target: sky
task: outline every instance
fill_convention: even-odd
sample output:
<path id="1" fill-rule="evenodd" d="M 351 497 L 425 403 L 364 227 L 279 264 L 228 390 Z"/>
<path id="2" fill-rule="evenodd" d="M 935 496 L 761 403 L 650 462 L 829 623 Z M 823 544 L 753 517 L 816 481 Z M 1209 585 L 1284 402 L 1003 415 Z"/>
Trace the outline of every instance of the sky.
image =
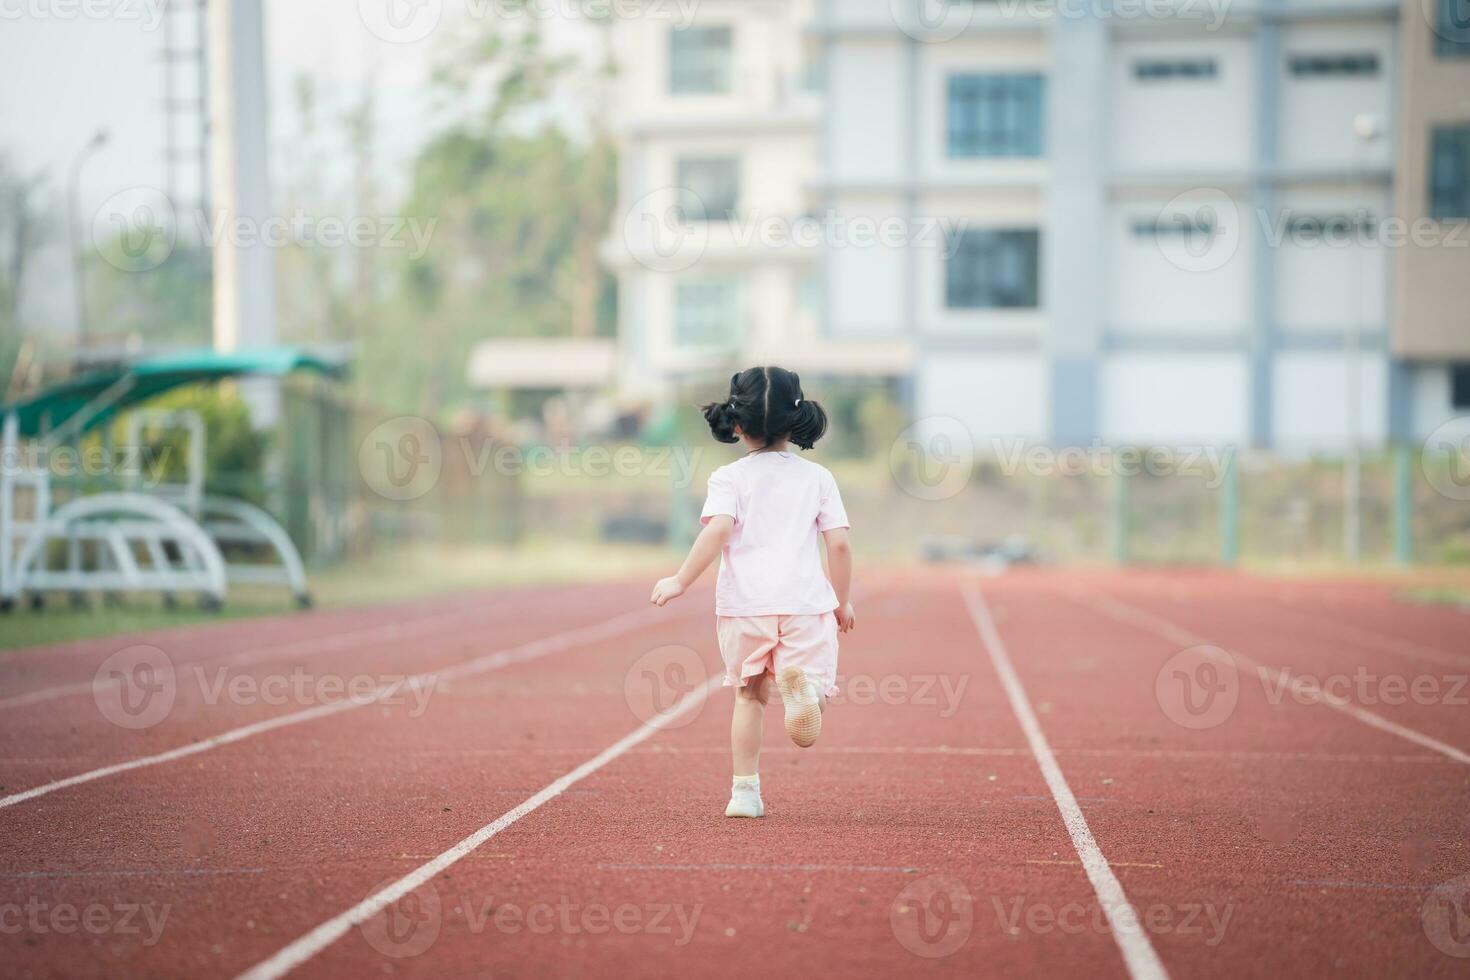
<path id="1" fill-rule="evenodd" d="M 0 0 L 0 153 L 20 174 L 47 176 L 58 221 L 70 163 L 98 130 L 106 130 L 107 142 L 85 163 L 79 182 L 80 211 L 84 220 L 115 194 L 135 187 L 165 188 L 164 17 L 175 17 L 179 32 L 192 38 L 195 17 L 181 0 L 115 0 Z M 274 188 L 277 194 L 301 128 L 292 93 L 298 76 L 313 80 L 325 115 L 340 116 L 372 87 L 378 104 L 376 159 L 388 201 L 404 188 L 411 159 L 425 140 L 433 136 L 444 111 L 427 86 L 432 59 L 458 19 L 492 7 L 469 0 L 264 0 Z M 544 21 L 547 43 L 554 51 L 591 54 L 595 43 L 592 27 L 556 15 Z M 326 146 L 327 170 L 316 176 L 329 193 L 348 194 L 351 162 L 345 148 Z M 433 31 L 397 29 L 384 15 L 391 10 L 437 14 Z M 64 264 L 64 256 L 44 256 L 37 265 Z M 41 319 L 68 319 L 59 308 Z"/>

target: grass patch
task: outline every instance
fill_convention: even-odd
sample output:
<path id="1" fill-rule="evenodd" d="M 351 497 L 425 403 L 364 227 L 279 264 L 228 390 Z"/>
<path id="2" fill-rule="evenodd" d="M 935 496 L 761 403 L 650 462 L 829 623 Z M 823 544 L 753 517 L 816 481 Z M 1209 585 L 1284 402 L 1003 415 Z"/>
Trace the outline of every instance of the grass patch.
<path id="1" fill-rule="evenodd" d="M 542 541 L 515 548 L 422 546 L 380 555 L 309 573 L 308 583 L 317 607 L 329 609 L 377 605 L 448 594 L 522 586 L 549 585 L 646 577 L 651 581 L 676 569 L 678 559 L 664 548 Z M 155 593 L 127 596 L 121 608 L 106 608 L 94 595 L 87 609 L 74 610 L 64 595 L 49 595 L 45 610 L 36 612 L 23 605 L 0 619 L 0 651 L 19 648 L 222 621 L 290 613 L 294 607 L 284 590 L 252 586 L 233 586 L 221 613 L 201 611 L 193 599 L 181 597 L 178 609 L 166 609 Z"/>

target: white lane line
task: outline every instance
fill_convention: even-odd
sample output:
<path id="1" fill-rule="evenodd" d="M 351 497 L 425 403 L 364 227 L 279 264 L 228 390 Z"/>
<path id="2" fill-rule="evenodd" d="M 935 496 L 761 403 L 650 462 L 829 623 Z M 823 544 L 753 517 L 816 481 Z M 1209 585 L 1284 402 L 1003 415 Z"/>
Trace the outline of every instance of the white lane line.
<path id="1" fill-rule="evenodd" d="M 255 647 L 221 658 L 206 658 L 179 662 L 179 666 L 202 664 L 226 666 L 246 664 L 271 656 L 281 658 L 308 653 L 317 653 L 349 647 L 366 642 L 389 642 L 483 615 L 486 609 L 483 605 L 427 615 L 407 623 L 390 623 L 356 629 L 343 633 L 331 633 L 264 647 Z M 55 686 L 0 699 L 0 710 L 17 708 L 72 695 L 91 693 L 98 689 L 92 680 Z M 119 683 L 115 681 L 99 685 L 103 691 Z M 497 601 L 492 610 L 501 611 L 505 603 Z"/>
<path id="2" fill-rule="evenodd" d="M 517 806 L 413 871 L 314 929 L 239 976 L 238 980 L 272 980 L 283 976 L 312 958 L 355 927 L 371 919 L 385 908 L 432 880 L 436 876 L 521 819 L 562 794 L 573 785 L 596 772 L 704 703 L 711 691 L 722 683 L 723 675 L 717 673 L 702 686 L 684 697 L 678 704 L 651 718 L 591 759 L 560 777 Z"/>
<path id="3" fill-rule="evenodd" d="M 286 727 L 326 717 L 376 703 L 406 688 L 416 691 L 444 680 L 476 675 L 538 658 L 557 651 L 590 643 L 656 621 L 668 622 L 669 614 L 657 609 L 644 609 L 584 627 L 580 627 L 489 654 L 435 671 L 407 677 L 379 686 L 366 696 L 316 706 L 231 730 L 176 749 L 96 769 L 1 798 L 0 810 L 62 789 L 134 770 L 171 762 Z"/>
<path id="4" fill-rule="evenodd" d="M 964 585 L 964 599 L 1029 745 L 1060 812 L 1079 858 L 1103 909 L 1130 976 L 1136 980 L 1163 980 L 1167 973 L 1125 892 L 1094 838 L 1078 803 L 1058 765 L 1001 639 L 983 594 L 974 583 Z"/>
<path id="5" fill-rule="evenodd" d="M 1434 663 L 1463 668 L 1470 665 L 1470 658 L 1440 650 L 1418 642 L 1336 621 L 1274 604 L 1273 614 L 1294 620 L 1368 648 Z"/>
<path id="6" fill-rule="evenodd" d="M 1254 668 L 1262 678 L 1267 678 L 1279 688 L 1289 687 L 1300 699 L 1325 705 L 1363 723 L 1439 753 L 1456 762 L 1470 765 L 1470 755 L 1460 749 L 1367 710 L 1344 698 L 1334 695 L 1304 677 L 1293 677 L 1266 665 L 1236 650 L 1228 650 L 1231 657 Z M 1104 594 L 1072 594 L 1072 599 L 1120 622 L 1127 623 L 1185 647 L 1217 645 L 1170 621 Z"/>

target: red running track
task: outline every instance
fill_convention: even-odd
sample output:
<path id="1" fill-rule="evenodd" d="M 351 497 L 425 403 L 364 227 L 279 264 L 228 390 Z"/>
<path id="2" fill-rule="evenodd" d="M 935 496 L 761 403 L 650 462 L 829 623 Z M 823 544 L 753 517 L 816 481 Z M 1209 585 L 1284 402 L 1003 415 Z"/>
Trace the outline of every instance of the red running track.
<path id="1" fill-rule="evenodd" d="M 929 571 L 868 576 L 842 657 L 843 691 L 814 750 L 790 747 L 772 705 L 763 760 L 764 820 L 726 821 L 729 696 L 718 684 L 708 592 L 650 611 L 644 583 L 523 591 L 401 607 L 230 624 L 0 655 L 0 944 L 7 976 L 437 976 L 720 977 L 820 975 L 1259 976 L 1465 976 L 1470 969 L 1470 698 L 1470 615 L 1399 605 L 1385 588 L 1354 583 L 1276 583 L 1210 572 L 1071 573 L 1027 569 L 990 580 Z M 94 691 L 93 676 L 117 652 L 153 646 L 173 672 L 128 672 Z M 169 711 L 117 715 L 124 694 L 134 708 L 168 691 Z"/>

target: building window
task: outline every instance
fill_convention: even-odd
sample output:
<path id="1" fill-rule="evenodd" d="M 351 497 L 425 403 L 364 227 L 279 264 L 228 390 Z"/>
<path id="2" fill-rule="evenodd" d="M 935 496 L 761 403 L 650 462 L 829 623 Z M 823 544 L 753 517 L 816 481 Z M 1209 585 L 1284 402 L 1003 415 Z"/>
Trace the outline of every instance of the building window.
<path id="1" fill-rule="evenodd" d="M 1430 190 L 1430 216 L 1437 219 L 1470 218 L 1470 124 L 1450 127 L 1434 127 L 1432 135 Z"/>
<path id="2" fill-rule="evenodd" d="M 1336 242 L 1356 239 L 1359 235 L 1372 235 L 1376 227 L 1376 218 L 1366 212 L 1354 214 L 1322 215 L 1290 215 L 1285 224 L 1285 230 L 1292 241 L 1304 243 L 1318 241 Z"/>
<path id="3" fill-rule="evenodd" d="M 1451 381 L 1451 405 L 1454 410 L 1461 410 L 1470 409 L 1470 364 L 1455 364 L 1450 367 Z"/>
<path id="4" fill-rule="evenodd" d="M 729 93 L 732 88 L 732 32 L 730 27 L 689 27 L 670 30 L 670 92 L 676 95 Z"/>
<path id="5" fill-rule="evenodd" d="M 1167 216 L 1136 220 L 1133 224 L 1133 234 L 1138 237 L 1158 239 L 1170 236 L 1199 235 L 1211 239 L 1215 232 L 1215 225 L 1212 219 L 1202 216 L 1190 216 L 1183 214 L 1172 214 Z"/>
<path id="6" fill-rule="evenodd" d="M 1035 230 L 967 230 L 958 234 L 958 240 L 951 243 L 954 251 L 946 266 L 946 300 L 949 309 L 1001 309 L 1037 307 L 1039 291 L 1039 233 Z"/>
<path id="7" fill-rule="evenodd" d="M 737 220 L 740 194 L 739 160 L 732 158 L 710 158 L 706 159 L 687 159 L 679 161 L 677 169 L 677 180 L 679 191 L 679 217 L 685 221 Z"/>
<path id="8" fill-rule="evenodd" d="M 969 75 L 953 76 L 949 79 L 948 104 L 949 154 L 954 158 L 1000 157 L 1033 157 L 1042 155 L 1044 111 L 1043 107 L 1044 83 L 1042 76 L 1034 75 Z"/>
<path id="9" fill-rule="evenodd" d="M 1290 71 L 1293 75 L 1310 77 L 1333 76 L 1373 76 L 1379 74 L 1380 62 L 1377 53 L 1355 53 L 1353 54 L 1304 54 L 1291 56 L 1289 60 Z"/>
<path id="10" fill-rule="evenodd" d="M 1134 76 L 1141 81 L 1196 80 L 1215 79 L 1219 71 L 1215 59 L 1182 59 L 1180 60 L 1143 60 L 1134 63 Z"/>
<path id="11" fill-rule="evenodd" d="M 1470 57 L 1470 0 L 1438 0 L 1438 15 L 1435 27 L 1436 43 L 1436 53 L 1442 57 Z"/>
<path id="12" fill-rule="evenodd" d="M 731 279 L 693 279 L 679 282 L 676 287 L 675 308 L 675 340 L 678 346 L 729 349 L 738 345 L 740 334 L 739 288 L 738 281 Z"/>

